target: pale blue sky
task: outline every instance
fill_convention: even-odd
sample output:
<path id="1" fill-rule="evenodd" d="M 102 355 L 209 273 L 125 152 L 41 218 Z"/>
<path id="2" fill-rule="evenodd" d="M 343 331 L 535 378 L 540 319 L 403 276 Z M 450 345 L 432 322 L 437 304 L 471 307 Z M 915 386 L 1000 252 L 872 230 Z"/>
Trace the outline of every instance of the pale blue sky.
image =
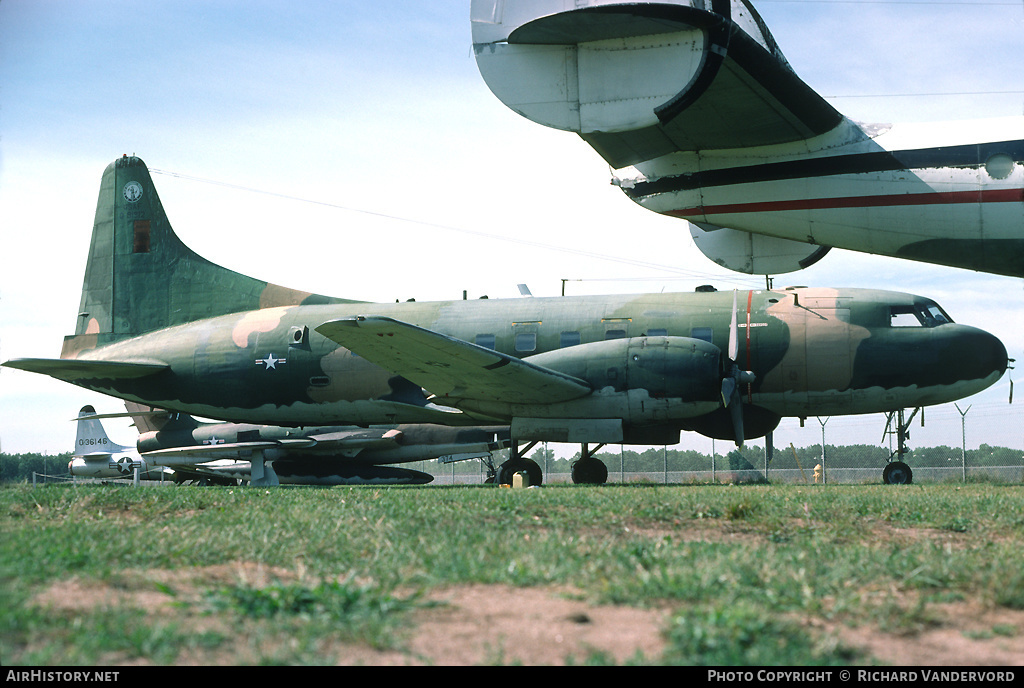
<path id="1" fill-rule="evenodd" d="M 140 155 L 152 169 L 220 182 L 216 185 L 164 174 L 153 175 L 167 214 L 182 240 L 211 260 L 265 280 L 306 290 L 368 300 L 461 298 L 461 294 L 515 297 L 522 281 L 538 296 L 557 295 L 563 278 L 592 280 L 568 283 L 568 293 L 692 290 L 694 286 L 759 287 L 764 281 L 721 270 L 702 257 L 690 243 L 686 223 L 642 211 L 611 186 L 604 162 L 577 137 L 533 124 L 510 112 L 486 89 L 471 53 L 468 0 L 335 2 L 2 0 L 0 4 L 0 213 L 5 259 L 0 278 L 0 359 L 58 356 L 62 337 L 73 329 L 100 177 L 105 166 L 123 153 Z M 926 121 L 1024 114 L 1024 2 L 787 2 L 760 0 L 756 5 L 796 72 L 847 115 L 862 121 Z M 1012 356 L 1024 361 L 1024 283 L 1019 280 L 837 251 L 805 272 L 777 278 L 776 285 L 878 287 L 919 293 L 937 299 L 955 319 L 1000 335 Z M 6 452 L 67 450 L 74 439 L 72 419 L 86 402 L 107 413 L 122 410 L 119 401 L 37 375 L 4 369 L 0 375 L 0 447 Z M 1007 379 L 969 400 L 968 442 L 1024 447 L 1024 409 L 1007 405 Z M 960 416 L 951 405 L 930 409 L 910 445 L 960 444 Z M 880 442 L 883 416 L 829 420 L 827 442 Z M 782 421 L 775 443 L 805 445 L 820 442 L 820 426 L 812 418 L 802 430 L 794 419 Z M 692 435 L 683 446 L 709 450 L 710 440 Z M 319 205 L 234 188 L 248 188 L 318 201 Z M 132 431 L 112 425 L 114 440 L 130 444 Z"/>

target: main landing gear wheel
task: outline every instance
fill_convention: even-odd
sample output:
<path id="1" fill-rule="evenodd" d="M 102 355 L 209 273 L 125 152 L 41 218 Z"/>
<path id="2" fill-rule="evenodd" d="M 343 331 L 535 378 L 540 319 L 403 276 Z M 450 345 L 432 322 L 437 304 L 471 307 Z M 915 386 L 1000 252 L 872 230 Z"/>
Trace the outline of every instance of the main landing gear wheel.
<path id="1" fill-rule="evenodd" d="M 514 474 L 521 471 L 525 471 L 529 478 L 529 482 L 530 486 L 538 486 L 542 484 L 543 478 L 543 472 L 539 465 L 531 459 L 518 458 L 507 461 L 499 466 L 496 477 L 498 484 L 505 485 L 512 485 Z"/>
<path id="2" fill-rule="evenodd" d="M 907 464 L 899 461 L 889 462 L 883 471 L 883 482 L 886 484 L 912 484 L 912 470 Z"/>
<path id="3" fill-rule="evenodd" d="M 608 472 L 607 468 L 601 460 L 588 457 L 579 460 L 572 464 L 571 471 L 571 475 L 573 483 L 578 484 L 603 484 L 607 482 Z"/>

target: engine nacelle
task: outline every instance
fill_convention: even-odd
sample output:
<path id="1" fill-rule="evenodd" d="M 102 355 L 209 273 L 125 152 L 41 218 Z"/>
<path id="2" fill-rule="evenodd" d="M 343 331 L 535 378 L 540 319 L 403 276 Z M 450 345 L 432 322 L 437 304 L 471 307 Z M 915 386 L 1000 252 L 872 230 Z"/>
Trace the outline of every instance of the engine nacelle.
<path id="1" fill-rule="evenodd" d="M 709 342 L 688 337 L 650 336 L 607 340 L 569 347 L 529 357 L 528 361 L 584 380 L 590 384 L 596 392 L 609 389 L 616 392 L 646 392 L 646 396 L 653 400 L 666 399 L 687 402 L 720 402 L 722 371 L 722 351 Z"/>
<path id="2" fill-rule="evenodd" d="M 725 228 L 703 223 L 690 223 L 690 232 L 696 246 L 709 259 L 730 270 L 755 275 L 774 275 L 802 270 L 817 262 L 827 254 L 831 247 L 817 245 Z"/>
<path id="3" fill-rule="evenodd" d="M 698 418 L 689 419 L 685 421 L 685 429 L 714 439 L 725 440 L 735 440 L 735 430 L 729 410 L 725 408 L 721 408 L 713 412 Z M 743 408 L 743 433 L 746 440 L 754 439 L 762 437 L 773 431 L 779 424 L 781 416 L 764 408 L 744 403 Z"/>

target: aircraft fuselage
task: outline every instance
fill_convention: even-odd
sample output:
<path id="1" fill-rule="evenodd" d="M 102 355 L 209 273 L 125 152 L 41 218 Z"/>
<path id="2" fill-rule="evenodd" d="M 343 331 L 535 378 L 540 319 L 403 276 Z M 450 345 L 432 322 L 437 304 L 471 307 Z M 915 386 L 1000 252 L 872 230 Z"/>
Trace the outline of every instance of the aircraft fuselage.
<path id="1" fill-rule="evenodd" d="M 1019 277 L 1024 276 L 1024 164 L 1024 117 L 969 122 L 862 127 L 848 123 L 827 134 L 805 142 L 755 148 L 675 153 L 616 172 L 615 181 L 632 200 L 655 212 L 692 221 L 797 241 Z"/>
<path id="2" fill-rule="evenodd" d="M 103 393 L 198 416 L 275 425 L 430 423 L 481 425 L 481 421 L 507 423 L 520 415 L 554 418 L 621 418 L 627 427 L 661 426 L 702 431 L 699 421 L 721 407 L 717 376 L 695 392 L 676 393 L 669 373 L 652 373 L 642 365 L 657 343 L 673 342 L 725 351 L 729 339 L 733 292 L 379 304 L 354 304 L 281 307 L 228 315 L 169 328 L 80 353 L 79 361 L 160 361 L 170 368 L 153 376 L 112 380 L 78 378 L 71 382 Z M 880 412 L 952 401 L 982 390 L 1000 378 L 1007 364 L 1005 349 L 996 338 L 980 330 L 952 323 L 929 299 L 894 292 L 801 288 L 790 290 L 739 292 L 739 365 L 757 376 L 743 396 L 748 405 L 778 416 L 836 415 Z M 529 361 L 539 355 L 550 368 L 572 370 L 574 357 L 586 363 L 586 379 L 595 392 L 578 401 L 517 408 L 513 401 L 470 414 L 457 412 L 407 380 L 371 363 L 314 331 L 325 321 L 370 314 L 386 316 Z M 599 347 L 609 355 L 594 357 Z"/>

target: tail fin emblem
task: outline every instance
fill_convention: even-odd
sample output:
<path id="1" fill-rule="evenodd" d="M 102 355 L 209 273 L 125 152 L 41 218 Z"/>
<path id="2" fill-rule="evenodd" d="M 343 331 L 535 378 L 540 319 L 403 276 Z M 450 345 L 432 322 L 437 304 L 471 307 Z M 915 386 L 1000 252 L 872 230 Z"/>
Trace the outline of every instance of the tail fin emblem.
<path id="1" fill-rule="evenodd" d="M 138 181 L 129 181 L 123 188 L 123 196 L 125 200 L 131 203 L 134 203 L 140 200 L 143 194 L 143 187 Z"/>

